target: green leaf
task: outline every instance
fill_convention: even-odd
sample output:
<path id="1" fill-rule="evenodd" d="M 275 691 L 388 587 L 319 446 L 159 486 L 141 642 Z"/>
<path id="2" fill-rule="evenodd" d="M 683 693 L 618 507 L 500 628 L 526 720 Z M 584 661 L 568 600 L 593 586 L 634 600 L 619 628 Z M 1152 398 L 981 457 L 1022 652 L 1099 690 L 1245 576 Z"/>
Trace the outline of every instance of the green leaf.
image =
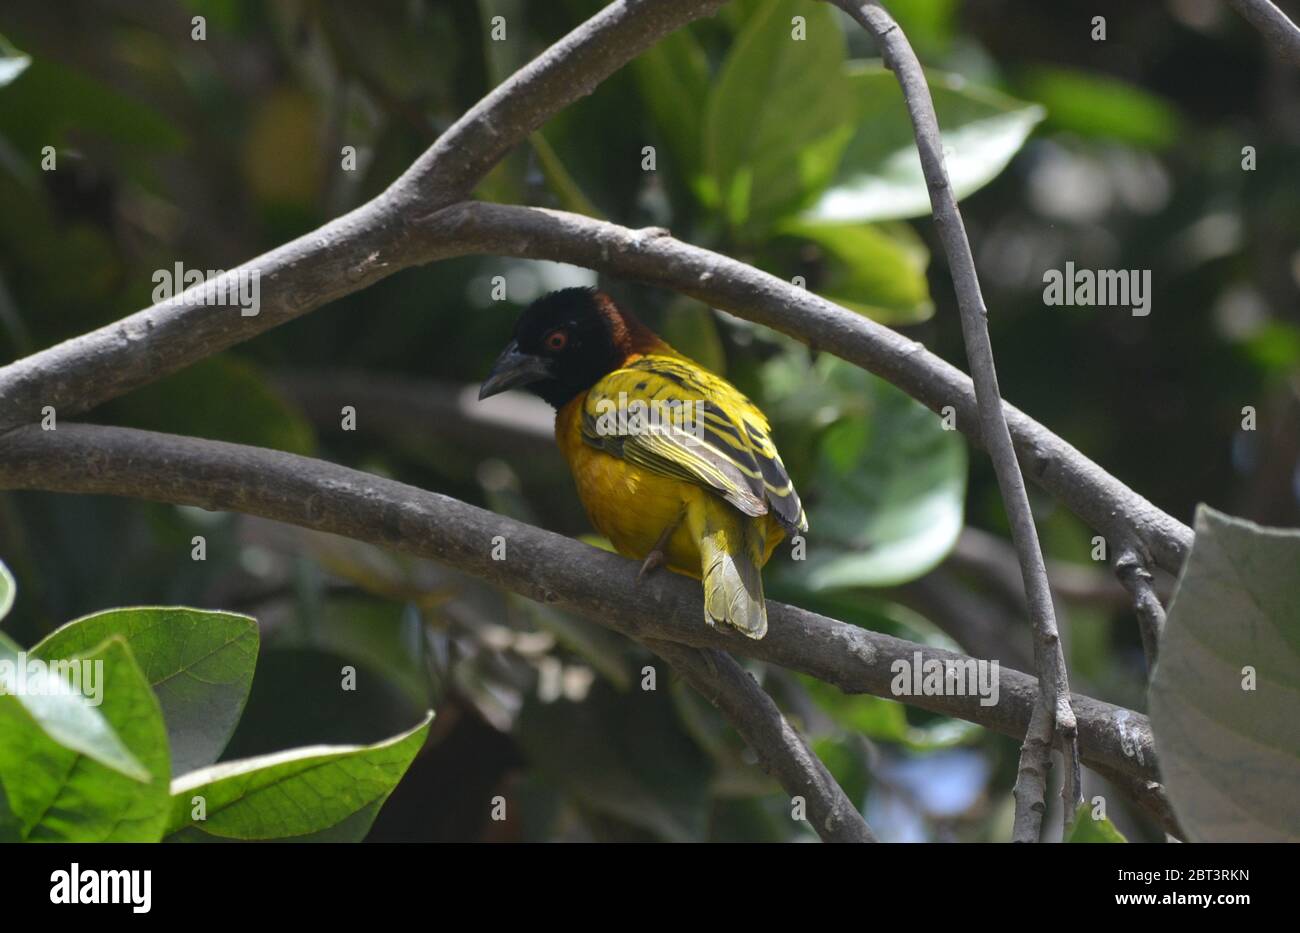
<path id="1" fill-rule="evenodd" d="M 843 77 L 844 39 L 833 11 L 827 5 L 811 5 L 798 0 L 768 0 L 737 37 L 709 97 L 704 134 L 704 154 L 707 177 L 706 204 L 722 210 L 732 226 L 763 225 L 805 205 L 827 185 L 852 130 L 849 90 Z M 806 19 L 806 39 L 792 38 L 792 19 L 796 16 Z"/>
<path id="2" fill-rule="evenodd" d="M 13 606 L 16 595 L 16 582 L 4 562 L 0 560 L 0 622 L 4 619 Z"/>
<path id="3" fill-rule="evenodd" d="M 706 54 L 688 27 L 674 32 L 634 60 L 633 70 L 643 97 L 658 130 L 669 149 L 672 160 L 685 180 L 694 184 L 701 171 L 702 157 L 702 132 L 709 92 L 709 72 Z"/>
<path id="4" fill-rule="evenodd" d="M 929 318 L 933 313 L 926 274 L 930 254 L 917 234 L 905 224 L 875 225 L 821 223 L 809 221 L 788 221 L 777 226 L 777 235 L 817 244 L 825 263 L 824 275 L 809 284 L 817 294 L 873 319 L 890 324 L 915 323 Z"/>
<path id="5" fill-rule="evenodd" d="M 1043 68 L 1031 72 L 1024 83 L 1026 93 L 1046 106 L 1050 127 L 1083 135 L 1154 148 L 1167 147 L 1176 140 L 1180 130 L 1180 117 L 1172 104 L 1138 87 L 1108 76 L 1056 68 Z"/>
<path id="6" fill-rule="evenodd" d="M 305 415 L 270 386 L 257 368 L 245 362 L 216 356 L 141 389 L 114 403 L 113 411 L 119 419 L 135 427 L 158 431 L 179 433 L 308 455 L 315 453 L 315 434 Z"/>
<path id="7" fill-rule="evenodd" d="M 0 633 L 0 715 L 17 729 L 35 730 L 49 740 L 52 745 L 82 755 L 135 780 L 148 780 L 149 772 L 129 751 L 99 708 L 81 693 L 63 689 L 47 689 L 48 678 L 60 675 L 48 670 L 29 671 L 25 683 L 21 683 L 20 670 L 28 666 L 29 659 L 14 642 Z M 0 757 L 14 753 L 11 742 L 0 743 Z M 33 743 L 38 740 L 31 734 L 26 740 Z M 8 760 L 22 760 L 19 755 Z M 0 764 L 0 777 L 5 769 Z"/>
<path id="8" fill-rule="evenodd" d="M 800 681 L 809 694 L 837 725 L 876 740 L 897 743 L 915 751 L 930 751 L 952 747 L 974 741 L 984 734 L 983 728 L 973 723 L 943 718 L 922 727 L 909 723 L 905 706 L 901 702 L 873 696 L 845 694 L 837 688 L 810 677 L 800 676 Z"/>
<path id="9" fill-rule="evenodd" d="M 177 778 L 172 784 L 172 811 L 167 830 L 169 840 L 196 839 L 195 832 L 220 840 L 265 840 L 307 836 L 344 828 L 349 841 L 359 841 L 424 744 L 433 715 L 431 710 L 415 728 L 385 741 L 365 746 L 316 746 L 214 765 Z M 204 800 L 205 819 L 191 819 L 196 797 Z M 369 818 L 349 819 L 365 810 Z"/>
<path id="10" fill-rule="evenodd" d="M 1068 843 L 1124 843 L 1128 841 L 1107 818 L 1095 819 L 1091 815 L 1092 806 L 1084 802 L 1078 808 L 1072 825 L 1064 841 Z"/>
<path id="11" fill-rule="evenodd" d="M 13 704 L 0 703 L 0 774 L 13 812 L 21 826 L 21 837 L 30 841 L 157 841 L 167 820 L 170 765 L 166 733 L 157 700 L 123 639 L 114 638 L 76 656 L 74 660 L 93 663 L 99 670 L 103 704 L 98 710 L 141 769 L 141 778 L 130 777 L 68 747 L 55 744 L 33 719 L 16 714 Z"/>
<path id="12" fill-rule="evenodd" d="M 720 374 L 726 372 L 726 355 L 714 315 L 708 307 L 692 300 L 681 298 L 670 306 L 665 315 L 662 337 L 673 347 L 711 371 Z"/>
<path id="13" fill-rule="evenodd" d="M 946 557 L 962 527 L 967 465 L 966 447 L 958 432 L 943 430 L 939 417 L 884 381 L 826 353 L 810 366 L 798 348 L 765 364 L 764 377 L 772 415 L 779 421 L 774 433 L 790 467 L 798 488 L 804 491 L 810 526 L 806 561 L 782 563 L 779 580 L 813 592 L 851 587 L 897 585 L 925 574 Z M 812 457 L 796 468 L 798 449 L 811 447 Z M 817 432 L 812 440 L 800 436 L 800 432 Z"/>
<path id="14" fill-rule="evenodd" d="M 931 211 L 929 193 L 917 152 L 912 125 L 896 77 L 881 66 L 856 64 L 848 68 L 846 80 L 856 104 L 853 116 L 858 129 L 845 150 L 832 185 L 807 213 L 810 220 L 838 222 L 858 222 L 927 216 Z M 1042 108 L 988 89 L 972 86 L 959 76 L 931 71 L 927 75 L 942 134 L 946 165 L 954 193 L 961 200 L 983 187 L 1003 170 L 1044 115 Z"/>
<path id="15" fill-rule="evenodd" d="M 1179 821 L 1191 841 L 1300 841 L 1300 716 L 1300 555 L 1300 531 L 1264 528 L 1201 506 L 1196 513 L 1194 542 L 1169 610 L 1149 695 L 1150 718 L 1164 782 Z"/>
<path id="16" fill-rule="evenodd" d="M 32 648 L 32 655 L 43 658 L 67 657 L 114 636 L 123 637 L 159 700 L 169 736 L 175 773 L 179 774 L 216 761 L 234 732 L 250 690 L 258 650 L 259 634 L 255 619 L 232 613 L 184 608 L 138 607 L 103 611 L 67 623 Z"/>
<path id="17" fill-rule="evenodd" d="M 31 58 L 17 49 L 0 34 L 0 88 L 12 82 L 24 72 L 31 63 Z"/>

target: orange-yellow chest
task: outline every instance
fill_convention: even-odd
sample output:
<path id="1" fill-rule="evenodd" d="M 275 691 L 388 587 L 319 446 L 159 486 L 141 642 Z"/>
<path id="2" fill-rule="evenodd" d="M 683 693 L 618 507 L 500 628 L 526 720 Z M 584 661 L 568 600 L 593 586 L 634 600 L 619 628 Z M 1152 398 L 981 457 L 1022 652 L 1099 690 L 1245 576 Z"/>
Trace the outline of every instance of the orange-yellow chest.
<path id="1" fill-rule="evenodd" d="M 635 559 L 644 559 L 654 546 L 665 528 L 674 523 L 692 503 L 701 504 L 703 496 L 712 495 L 700 486 L 650 471 L 584 443 L 581 432 L 582 410 L 587 396 L 584 392 L 557 411 L 556 439 L 574 477 L 579 497 L 594 528 L 608 538 L 619 553 Z M 700 574 L 700 550 L 682 521 L 669 541 L 666 555 L 669 568 L 698 578 Z"/>

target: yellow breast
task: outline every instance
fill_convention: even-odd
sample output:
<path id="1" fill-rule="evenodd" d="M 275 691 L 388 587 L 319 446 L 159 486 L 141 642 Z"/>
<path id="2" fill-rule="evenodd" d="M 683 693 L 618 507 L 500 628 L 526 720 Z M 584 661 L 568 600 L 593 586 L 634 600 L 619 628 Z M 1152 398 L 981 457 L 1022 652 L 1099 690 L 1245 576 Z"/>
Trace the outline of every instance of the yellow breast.
<path id="1" fill-rule="evenodd" d="M 652 549 L 663 531 L 691 506 L 711 496 L 721 508 L 732 508 L 702 486 L 645 469 L 585 443 L 581 435 L 581 414 L 586 395 L 580 395 L 558 410 L 556 422 L 556 438 L 574 477 L 579 497 L 594 528 L 609 539 L 619 554 L 642 561 Z M 667 567 L 697 579 L 701 576 L 700 550 L 683 521 L 672 535 L 666 550 Z M 777 521 L 766 515 L 754 520 L 762 523 L 768 543 L 763 563 L 784 535 Z"/>

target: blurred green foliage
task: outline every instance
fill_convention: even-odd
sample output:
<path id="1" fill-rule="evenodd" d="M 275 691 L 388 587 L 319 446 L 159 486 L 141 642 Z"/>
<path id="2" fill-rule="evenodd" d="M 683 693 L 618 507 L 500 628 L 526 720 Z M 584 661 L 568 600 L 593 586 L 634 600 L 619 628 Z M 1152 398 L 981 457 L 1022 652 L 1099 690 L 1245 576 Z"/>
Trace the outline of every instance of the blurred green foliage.
<path id="1" fill-rule="evenodd" d="M 1005 394 L 1170 513 L 1187 519 L 1199 499 L 1272 524 L 1296 524 L 1300 116 L 1294 85 L 1258 55 L 1259 38 L 1229 15 L 1191 16 L 1190 5 L 1017 4 L 892 0 L 931 75 L 949 165 L 976 252 Z M 656 692 L 641 689 L 652 657 L 591 624 L 502 594 L 437 566 L 251 519 L 140 503 L 25 493 L 0 495 L 0 551 L 22 586 L 6 627 L 18 643 L 33 644 L 65 620 L 113 605 L 179 604 L 255 614 L 263 641 L 246 707 L 224 755 L 244 758 L 317 742 L 373 744 L 437 708 L 428 744 L 370 831 L 375 839 L 811 839 L 712 708 L 659 670 Z M 0 14 L 0 363 L 147 307 L 156 269 L 225 269 L 307 231 L 380 192 L 449 124 L 503 78 L 600 6 L 598 0 L 380 0 L 363 7 L 330 0 L 190 0 L 143 6 L 15 2 Z M 865 37 L 825 4 L 788 0 L 735 0 L 717 16 L 673 35 L 551 121 L 480 183 L 476 197 L 577 210 L 630 226 L 665 225 L 679 238 L 735 256 L 908 333 L 953 362 L 965 360 L 951 292 L 898 89 Z M 596 280 L 576 268 L 485 256 L 410 270 L 92 413 L 99 420 L 315 454 L 462 498 L 573 535 L 589 529 L 536 409 L 512 410 L 512 429 L 491 421 L 460 393 L 484 375 L 522 305 L 550 288 Z M 1006 533 L 989 464 L 935 416 L 870 375 L 741 320 L 655 289 L 601 281 L 685 352 L 726 376 L 763 405 L 812 519 L 806 565 L 779 553 L 768 572 L 769 595 L 925 643 L 957 648 L 951 626 L 915 598 L 940 573 L 999 612 L 981 620 L 1014 647 L 1021 607 L 987 575 L 946 559 L 964 523 Z M 963 723 L 754 668 L 888 839 L 1007 838 L 1016 744 Z M 1062 608 L 1076 690 L 1141 708 L 1142 653 L 1129 613 L 1104 593 Z M 1105 309 L 1043 307 L 1042 274 L 1071 260 L 1081 267 L 1151 269 L 1157 292 L 1147 319 Z M 1091 572 L 1091 531 L 1050 500 L 1034 497 L 1048 558 Z M 324 403 L 305 375 L 354 395 Z M 358 431 L 342 432 L 337 402 L 357 406 Z M 355 665 L 362 690 L 338 691 L 340 666 Z M 1109 18 L 1107 42 L 1088 38 L 1096 12 Z M 1242 406 L 1258 409 L 1261 430 L 1240 431 Z M 489 818 L 496 794 L 512 801 L 503 823 Z M 507 278 L 509 301 L 490 300 L 495 275 Z M 489 38 L 495 15 L 506 16 L 507 40 Z M 790 42 L 793 16 L 803 16 L 807 39 Z M 1257 169 L 1242 171 L 1244 145 L 1259 152 Z M 57 169 L 42 170 L 43 146 L 55 146 Z M 206 39 L 191 39 L 194 15 L 206 17 Z M 343 147 L 356 147 L 356 171 L 343 169 Z M 195 535 L 206 539 L 206 560 L 192 560 Z"/>

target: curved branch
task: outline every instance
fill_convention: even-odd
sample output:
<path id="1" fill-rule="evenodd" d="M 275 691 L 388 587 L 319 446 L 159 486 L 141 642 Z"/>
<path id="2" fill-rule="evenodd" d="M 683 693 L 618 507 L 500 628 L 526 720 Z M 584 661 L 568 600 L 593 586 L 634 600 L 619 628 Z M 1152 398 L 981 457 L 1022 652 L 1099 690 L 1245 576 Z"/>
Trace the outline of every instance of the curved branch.
<path id="1" fill-rule="evenodd" d="M 830 301 L 729 257 L 681 242 L 659 229 L 635 230 L 561 211 L 464 201 L 427 216 L 422 224 L 430 260 L 476 253 L 562 261 L 674 290 L 787 334 L 881 376 L 937 412 L 950 404 L 957 413 L 957 426 L 979 445 L 983 442 L 971 378 L 913 340 Z M 1003 402 L 1006 419 L 1027 474 L 1093 528 L 1108 537 L 1130 532 L 1144 542 L 1160 565 L 1177 573 L 1191 545 L 1192 529 L 1162 511 L 1028 415 Z"/>
<path id="2" fill-rule="evenodd" d="M 163 301 L 112 324 L 64 342 L 0 369 L 0 434 L 17 425 L 39 422 L 43 407 L 52 406 L 61 416 L 75 415 L 180 369 L 429 258 L 409 235 L 408 225 L 415 216 L 464 198 L 503 155 L 561 109 L 590 92 L 610 74 L 680 26 L 715 12 L 726 0 L 615 0 L 506 80 L 461 117 L 384 193 L 340 218 L 252 260 L 170 301 Z M 221 295 L 256 277 L 262 294 L 259 313 L 244 317 L 236 306 L 188 304 L 183 298 L 209 288 Z"/>
<path id="3" fill-rule="evenodd" d="M 1269 0 L 1229 0 L 1230 4 L 1263 35 L 1275 52 L 1291 64 L 1300 67 L 1300 28 L 1281 10 Z"/>
<path id="4" fill-rule="evenodd" d="M 772 699 L 731 656 L 721 651 L 693 648 L 666 640 L 646 639 L 645 644 L 668 661 L 687 682 L 721 711 L 756 753 L 766 770 L 777 778 L 792 798 L 797 796 L 805 798 L 810 823 L 824 842 L 878 842 L 859 812 L 827 769 L 788 722 Z"/>
<path id="5" fill-rule="evenodd" d="M 0 441 L 0 488 L 117 495 L 250 514 L 344 536 L 439 561 L 525 597 L 566 608 L 634 639 L 658 638 L 698 647 L 719 648 L 810 674 L 849 693 L 869 693 L 972 722 L 1014 737 L 1024 737 L 1038 690 L 1033 676 L 1005 667 L 999 668 L 997 703 L 985 706 L 979 696 L 954 693 L 901 697 L 895 690 L 898 664 L 974 660 L 964 656 L 862 629 L 792 606 L 769 601 L 770 633 L 760 642 L 705 626 L 699 584 L 671 573 L 656 574 L 637 585 L 637 563 L 435 493 L 318 460 L 270 450 L 124 428 L 63 423 L 51 432 L 30 425 L 13 430 Z M 1159 780 L 1150 724 L 1141 714 L 1077 694 L 1071 698 L 1078 717 L 1083 760 L 1146 780 Z M 492 560 L 492 541 L 499 534 L 507 541 L 507 561 Z"/>
<path id="6" fill-rule="evenodd" d="M 1025 484 L 1005 416 L 987 321 L 987 313 L 971 248 L 944 161 L 942 136 L 924 71 L 905 34 L 878 0 L 836 0 L 839 6 L 875 37 L 887 65 L 897 76 L 911 120 L 939 237 L 946 253 L 959 308 L 965 347 L 973 379 L 983 439 L 991 458 L 1019 560 L 1021 575 L 1035 637 L 1035 663 L 1045 704 L 1050 702 L 1051 723 L 1067 764 L 1062 793 L 1067 805 L 1067 826 L 1081 797 L 1077 758 L 1077 723 L 1069 698 L 1068 673 L 1057 625 L 1051 590 Z M 1022 784 L 1016 780 L 1016 821 L 1018 829 L 1034 813 L 1041 817 L 1041 809 L 1033 806 L 1028 789 L 1042 784 Z M 1031 746 L 1040 740 L 1031 727 L 1021 760 L 1041 757 Z"/>

